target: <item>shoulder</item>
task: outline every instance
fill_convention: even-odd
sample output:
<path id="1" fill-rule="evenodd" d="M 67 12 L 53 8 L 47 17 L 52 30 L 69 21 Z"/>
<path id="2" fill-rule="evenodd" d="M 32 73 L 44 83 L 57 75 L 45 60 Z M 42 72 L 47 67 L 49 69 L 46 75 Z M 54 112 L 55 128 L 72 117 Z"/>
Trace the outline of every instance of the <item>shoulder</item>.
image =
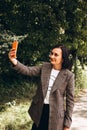
<path id="1" fill-rule="evenodd" d="M 51 66 L 50 62 L 43 62 L 42 67 L 51 67 Z"/>
<path id="2" fill-rule="evenodd" d="M 44 62 L 42 65 L 42 69 L 40 69 L 46 73 L 52 69 L 52 67 L 50 63 L 51 62 Z"/>
<path id="3" fill-rule="evenodd" d="M 74 73 L 68 69 L 66 69 L 66 70 L 68 77 L 74 77 Z"/>

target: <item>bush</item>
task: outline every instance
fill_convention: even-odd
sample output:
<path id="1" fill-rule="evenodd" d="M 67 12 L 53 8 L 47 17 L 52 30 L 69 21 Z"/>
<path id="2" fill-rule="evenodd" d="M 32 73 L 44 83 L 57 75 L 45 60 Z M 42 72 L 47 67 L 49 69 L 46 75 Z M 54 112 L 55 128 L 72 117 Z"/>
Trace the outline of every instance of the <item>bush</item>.
<path id="1" fill-rule="evenodd" d="M 75 69 L 75 93 L 76 95 L 80 92 L 78 91 L 81 91 L 83 88 L 84 90 L 86 77 L 85 74 L 85 69 L 84 71 L 80 65 L 79 61 L 77 61 L 77 65 Z"/>

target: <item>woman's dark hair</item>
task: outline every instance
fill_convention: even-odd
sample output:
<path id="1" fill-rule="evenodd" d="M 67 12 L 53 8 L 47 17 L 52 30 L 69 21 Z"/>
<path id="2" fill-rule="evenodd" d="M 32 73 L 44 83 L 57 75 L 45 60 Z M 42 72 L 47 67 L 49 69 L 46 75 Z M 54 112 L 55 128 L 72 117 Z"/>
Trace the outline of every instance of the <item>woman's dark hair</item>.
<path id="1" fill-rule="evenodd" d="M 53 46 L 51 50 L 55 49 L 56 48 L 60 48 L 62 51 L 62 59 L 63 57 L 62 69 L 69 69 L 70 64 L 69 57 L 69 51 L 66 46 L 65 46 L 62 44 L 58 44 L 54 46 Z"/>

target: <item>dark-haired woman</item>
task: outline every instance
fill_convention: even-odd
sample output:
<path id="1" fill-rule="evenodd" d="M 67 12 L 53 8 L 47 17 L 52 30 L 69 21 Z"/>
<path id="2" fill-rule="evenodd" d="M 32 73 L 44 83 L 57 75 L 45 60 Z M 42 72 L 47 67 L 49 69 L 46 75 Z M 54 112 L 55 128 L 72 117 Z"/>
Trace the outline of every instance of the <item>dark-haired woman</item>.
<path id="1" fill-rule="evenodd" d="M 68 70 L 69 64 L 68 52 L 67 48 L 63 45 L 57 45 L 52 48 L 49 56 L 50 60 L 50 62 L 48 63 L 43 63 L 42 65 L 38 66 L 34 66 L 28 67 L 19 62 L 18 60 L 14 58 L 15 53 L 16 53 L 14 49 L 11 49 L 9 53 L 9 58 L 13 65 L 14 65 L 14 69 L 21 73 L 25 75 L 32 76 L 39 76 L 38 86 L 37 89 L 36 94 L 33 98 L 33 100 L 29 109 L 29 111 L 28 111 L 33 121 L 32 130 L 70 130 L 70 128 L 72 120 L 72 115 L 74 104 L 74 74 L 70 71 Z"/>

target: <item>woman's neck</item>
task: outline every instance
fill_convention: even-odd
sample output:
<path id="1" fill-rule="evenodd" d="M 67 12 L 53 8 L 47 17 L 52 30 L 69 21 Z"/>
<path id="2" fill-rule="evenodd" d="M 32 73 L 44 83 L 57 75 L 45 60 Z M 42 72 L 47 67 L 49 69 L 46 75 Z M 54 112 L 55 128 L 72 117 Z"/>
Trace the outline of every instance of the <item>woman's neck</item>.
<path id="1" fill-rule="evenodd" d="M 62 68 L 62 66 L 54 66 L 52 67 L 56 70 L 61 70 Z"/>

